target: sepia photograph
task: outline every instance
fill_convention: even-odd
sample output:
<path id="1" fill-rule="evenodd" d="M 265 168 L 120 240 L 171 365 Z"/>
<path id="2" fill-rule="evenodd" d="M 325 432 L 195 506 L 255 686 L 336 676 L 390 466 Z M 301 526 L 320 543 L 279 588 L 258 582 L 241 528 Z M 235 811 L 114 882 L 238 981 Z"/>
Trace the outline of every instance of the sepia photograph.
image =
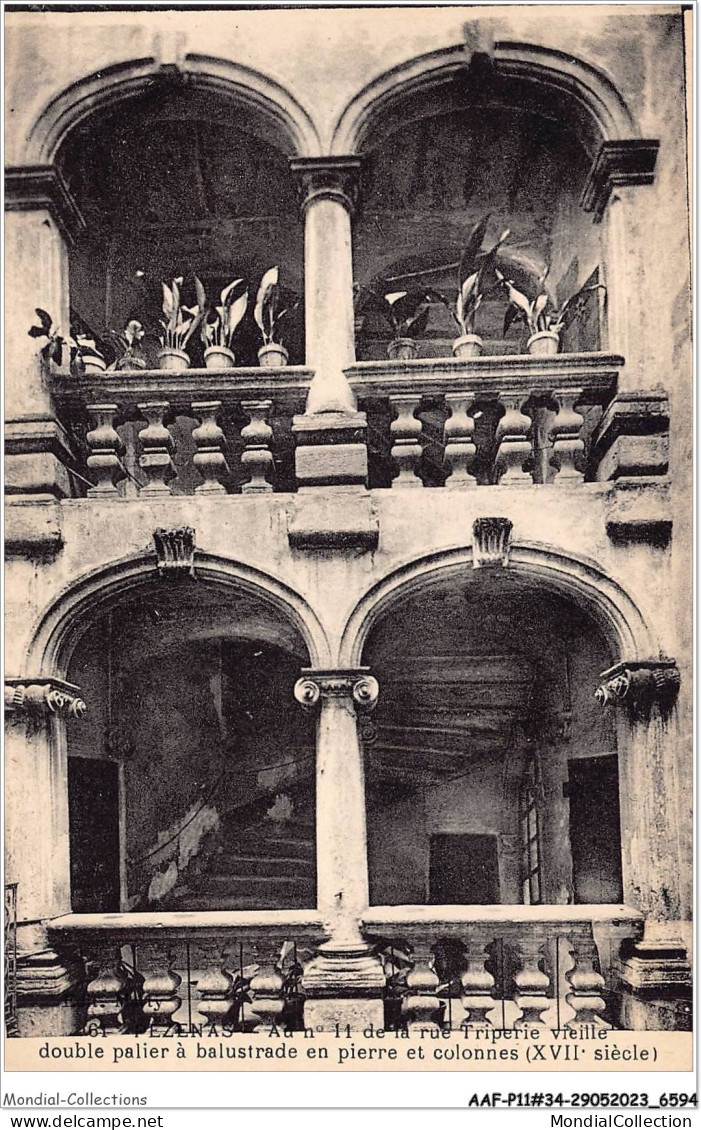
<path id="1" fill-rule="evenodd" d="M 594 1048 L 647 1048 L 644 1033 L 685 1035 L 676 1063 L 690 1070 L 692 1017 L 692 389 L 690 200 L 691 14 L 678 5 L 99 5 L 4 5 L 5 503 L 5 1050 L 10 1067 L 36 1046 L 31 1070 L 74 1069 L 65 1048 L 126 1047 L 102 1069 L 126 1067 L 159 1037 L 177 1037 L 195 1069 L 232 1070 L 232 1059 L 266 1045 L 249 1069 L 312 1069 L 319 1064 L 281 1064 L 305 1036 L 340 1041 L 384 1032 L 426 1043 L 434 1072 L 450 1066 L 433 1047 L 455 1048 L 463 1069 L 513 1070 L 531 1031 L 550 1030 L 550 1046 Z"/>

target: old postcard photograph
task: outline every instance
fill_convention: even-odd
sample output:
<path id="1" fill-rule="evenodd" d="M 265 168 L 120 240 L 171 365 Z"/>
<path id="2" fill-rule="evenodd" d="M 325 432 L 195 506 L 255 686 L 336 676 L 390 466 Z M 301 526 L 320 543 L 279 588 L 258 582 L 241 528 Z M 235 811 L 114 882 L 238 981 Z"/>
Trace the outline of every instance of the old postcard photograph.
<path id="1" fill-rule="evenodd" d="M 496 1072 L 489 1089 L 507 1091 L 508 1073 L 570 1072 L 551 1106 L 646 1081 L 640 1106 L 671 1105 L 654 1073 L 692 1072 L 692 671 L 691 12 L 678 5 L 104 5 L 4 4 L 5 806 L 5 1087 L 22 1106 L 22 1072 L 38 1073 L 44 1106 L 66 1092 L 56 1072 L 114 1072 L 182 1073 L 201 1072 L 445 1072 L 482 1106 L 470 1073 Z M 678 1084 L 672 1106 L 691 1107 L 694 1087 Z"/>

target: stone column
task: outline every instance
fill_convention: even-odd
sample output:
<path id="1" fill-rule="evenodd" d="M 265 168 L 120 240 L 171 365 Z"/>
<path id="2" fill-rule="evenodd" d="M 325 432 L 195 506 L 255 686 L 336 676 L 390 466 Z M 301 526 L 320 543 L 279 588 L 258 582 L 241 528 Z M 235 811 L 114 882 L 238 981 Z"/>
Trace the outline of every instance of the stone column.
<path id="1" fill-rule="evenodd" d="M 382 1025 L 383 1011 L 380 996 L 385 980 L 380 960 L 373 956 L 359 929 L 359 920 L 369 901 L 363 749 L 358 735 L 357 712 L 373 709 L 378 698 L 378 684 L 365 667 L 351 670 L 305 671 L 295 687 L 296 700 L 309 709 L 318 709 L 316 799 L 317 868 L 317 905 L 324 918 L 329 941 L 320 947 L 318 956 L 305 968 L 303 982 L 308 1000 L 305 1010 L 305 1024 L 320 1023 L 326 1026 L 337 1022 L 361 1027 L 371 1022 Z"/>
<path id="2" fill-rule="evenodd" d="M 6 347 L 6 492 L 15 495 L 43 496 L 43 502 L 70 494 L 71 486 L 65 466 L 69 458 L 69 441 L 55 413 L 49 382 L 49 362 L 40 354 L 49 339 L 29 336 L 29 328 L 39 323 L 35 308 L 45 310 L 53 322 L 52 331 L 67 338 L 70 332 L 68 268 L 68 248 L 85 224 L 60 174 L 52 165 L 9 169 L 6 178 L 6 289 L 12 300 L 7 304 L 5 333 Z"/>
<path id="3" fill-rule="evenodd" d="M 296 468 L 299 485 L 364 484 L 367 476 L 367 453 L 364 441 L 365 415 L 357 412 L 356 399 L 343 371 L 355 361 L 351 222 L 356 200 L 360 159 L 355 157 L 295 158 L 290 164 L 297 179 L 305 227 L 305 312 L 306 362 L 314 371 L 304 416 L 294 418 L 293 429 L 297 439 Z"/>
<path id="4" fill-rule="evenodd" d="M 604 672 L 596 696 L 603 706 L 616 709 L 619 715 L 619 761 L 621 776 L 621 833 L 623 852 L 624 900 L 646 915 L 643 937 L 629 950 L 621 974 L 633 993 L 623 1020 L 632 1028 L 668 1027 L 670 1011 L 664 1000 L 684 998 L 690 991 L 690 971 L 685 946 L 682 939 L 678 807 L 674 752 L 675 732 L 675 703 L 679 687 L 679 672 L 673 660 L 623 662 Z"/>
<path id="5" fill-rule="evenodd" d="M 64 726 L 81 717 L 86 708 L 75 686 L 53 678 L 6 679 L 5 684 L 6 745 L 6 793 L 11 802 L 7 807 L 5 835 L 6 851 L 6 881 L 18 883 L 18 1005 L 20 1034 L 68 1034 L 74 1030 L 75 1017 L 69 994 L 77 972 L 51 949 L 47 941 L 46 921 L 71 911 L 68 815 L 67 762 Z"/>

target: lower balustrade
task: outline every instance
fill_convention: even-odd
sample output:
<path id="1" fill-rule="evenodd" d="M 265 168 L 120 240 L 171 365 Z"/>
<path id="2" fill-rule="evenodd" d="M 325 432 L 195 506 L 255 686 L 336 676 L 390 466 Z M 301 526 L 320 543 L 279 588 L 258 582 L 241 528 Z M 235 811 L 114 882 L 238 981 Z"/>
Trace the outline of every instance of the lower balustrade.
<path id="1" fill-rule="evenodd" d="M 508 1029 L 544 1026 L 561 1030 L 588 1027 L 616 1027 L 618 1013 L 615 980 L 615 963 L 622 941 L 637 934 L 643 923 L 641 914 L 621 905 L 585 906 L 384 907 L 371 909 L 363 918 L 363 929 L 381 953 L 387 979 L 386 1022 L 388 1027 L 406 1026 L 409 1031 L 488 1027 Z"/>
<path id="2" fill-rule="evenodd" d="M 638 936 L 644 920 L 639 912 L 618 904 L 597 906 L 414 906 L 370 908 L 362 917 L 362 929 L 385 968 L 385 1027 L 434 1032 L 465 1027 L 507 1029 L 542 1027 L 569 1029 L 618 1026 L 616 963 L 622 941 Z M 83 991 L 83 1032 L 139 1035 L 151 1029 L 162 1032 L 268 1031 L 272 1024 L 293 1030 L 304 1029 L 304 969 L 326 937 L 321 920 L 313 911 L 236 911 L 69 915 L 51 923 L 51 944 L 67 957 L 79 958 L 85 971 Z"/>
<path id="3" fill-rule="evenodd" d="M 324 936 L 320 920 L 308 912 L 259 911 L 254 915 L 243 912 L 201 913 L 70 915 L 52 922 L 52 941 L 62 952 L 78 958 L 85 970 L 83 1030 L 87 1034 L 141 1034 L 147 1031 L 201 1033 L 269 1030 L 273 1024 L 294 1030 L 303 1028 L 303 999 L 300 982 L 302 971 Z"/>

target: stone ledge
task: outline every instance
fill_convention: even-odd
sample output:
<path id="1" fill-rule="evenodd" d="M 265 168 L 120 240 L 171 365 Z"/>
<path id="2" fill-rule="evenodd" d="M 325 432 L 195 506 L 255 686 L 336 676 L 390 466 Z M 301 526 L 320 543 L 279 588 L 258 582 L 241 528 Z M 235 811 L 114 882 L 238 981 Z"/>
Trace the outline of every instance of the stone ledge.
<path id="1" fill-rule="evenodd" d="M 605 521 L 607 534 L 612 541 L 624 544 L 637 541 L 644 542 L 663 548 L 669 544 L 673 530 L 669 493 L 669 483 L 640 477 L 627 481 L 618 479 L 607 510 Z"/>
<path id="2" fill-rule="evenodd" d="M 8 497 L 5 502 L 5 548 L 8 556 L 22 556 L 53 555 L 60 549 L 63 543 L 61 526 L 61 512 L 59 502 L 52 495 L 42 495 L 28 496 Z"/>
<path id="3" fill-rule="evenodd" d="M 301 491 L 290 504 L 287 511 L 288 538 L 292 547 L 302 549 L 318 549 L 322 548 L 371 550 L 376 548 L 379 542 L 379 522 L 374 504 L 367 493 L 354 488 L 344 490 L 337 488 L 331 493 L 315 488 L 307 494 Z"/>

